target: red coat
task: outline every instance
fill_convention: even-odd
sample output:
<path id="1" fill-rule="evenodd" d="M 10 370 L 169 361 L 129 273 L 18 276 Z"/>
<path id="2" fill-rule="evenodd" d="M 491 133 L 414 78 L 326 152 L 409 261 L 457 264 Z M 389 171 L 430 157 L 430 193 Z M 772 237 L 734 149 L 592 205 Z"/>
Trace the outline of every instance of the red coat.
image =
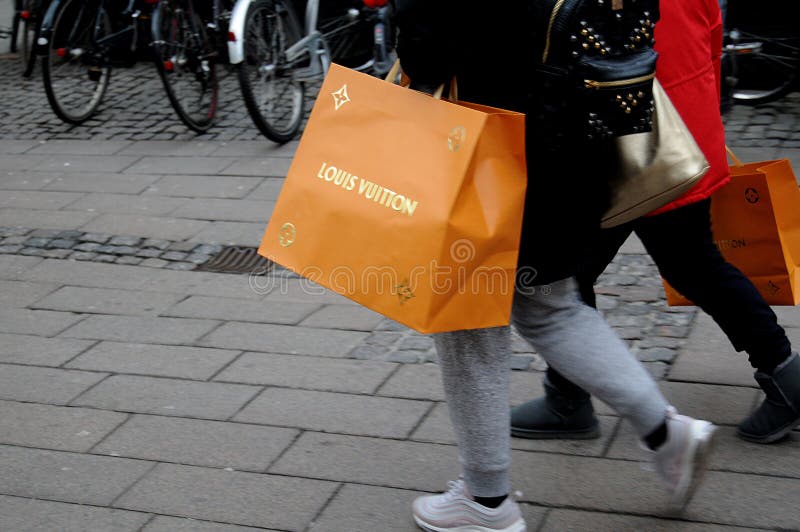
<path id="1" fill-rule="evenodd" d="M 651 213 L 658 214 L 708 198 L 717 189 L 727 183 L 730 179 L 725 149 L 724 129 L 720 113 L 719 91 L 720 87 L 720 59 L 722 44 L 722 23 L 718 0 L 663 0 L 661 4 L 661 17 L 655 28 L 656 50 L 660 53 L 657 65 L 657 77 L 667 93 L 710 164 L 710 169 L 698 184 L 677 200 Z"/>

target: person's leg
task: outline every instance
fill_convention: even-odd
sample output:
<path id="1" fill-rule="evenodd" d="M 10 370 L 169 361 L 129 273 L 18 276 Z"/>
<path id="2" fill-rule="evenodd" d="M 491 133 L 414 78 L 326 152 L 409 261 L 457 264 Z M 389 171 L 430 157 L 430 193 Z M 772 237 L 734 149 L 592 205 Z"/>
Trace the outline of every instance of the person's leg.
<path id="1" fill-rule="evenodd" d="M 569 380 L 551 366 L 547 367 L 544 383 L 545 395 L 524 403 L 513 408 L 511 414 L 511 435 L 518 437 L 532 439 L 586 439 L 600 437 L 599 422 L 594 413 L 590 394 Z M 581 298 L 588 306 L 595 307 L 594 284 L 613 259 L 620 248 L 633 231 L 633 222 L 601 231 L 586 258 L 582 262 L 576 278 Z"/>
<path id="2" fill-rule="evenodd" d="M 533 294 L 517 293 L 513 304 L 512 321 L 522 335 L 548 363 L 570 380 L 607 403 L 631 423 L 641 439 L 652 451 L 656 469 L 673 495 L 673 502 L 678 505 L 686 504 L 697 486 L 700 471 L 704 469 L 714 429 L 710 423 L 678 415 L 668 404 L 651 376 L 628 350 L 597 311 L 580 302 L 575 280 L 567 279 L 541 288 Z"/>
<path id="3" fill-rule="evenodd" d="M 510 465 L 509 409 L 510 331 L 507 327 L 440 333 L 434 336 L 450 416 L 457 439 L 463 479 L 451 482 L 445 494 L 419 497 L 413 503 L 413 514 L 417 523 L 427 530 L 460 530 L 462 526 L 471 526 L 470 530 L 500 530 L 512 532 L 521 532 L 526 528 L 518 504 L 508 495 L 510 491 L 509 469 Z"/>
<path id="4" fill-rule="evenodd" d="M 746 439 L 766 444 L 781 438 L 800 422 L 800 361 L 793 362 L 796 358 L 784 330 L 779 325 L 775 314 L 747 277 L 725 260 L 714 244 L 711 230 L 710 204 L 708 200 L 656 216 L 645 218 L 637 225 L 636 231 L 664 277 L 670 284 L 712 317 L 723 330 L 737 351 L 746 351 L 752 366 L 757 369 L 756 379 L 767 395 L 767 400 L 757 412 L 739 426 L 739 435 Z"/>
<path id="5" fill-rule="evenodd" d="M 626 345 L 613 331 L 598 312 L 580 301 L 575 281 L 569 278 L 538 289 L 534 294 L 517 293 L 513 305 L 512 320 L 518 331 L 552 367 L 571 381 L 608 404 L 623 416 L 630 420 L 640 437 L 648 435 L 663 423 L 668 404 L 650 375 L 629 351 Z"/>
<path id="6" fill-rule="evenodd" d="M 440 333 L 434 336 L 450 416 L 457 439 L 464 478 L 472 496 L 493 497 L 505 495 L 510 491 L 509 469 L 510 461 L 509 410 L 510 332 L 507 327 Z"/>

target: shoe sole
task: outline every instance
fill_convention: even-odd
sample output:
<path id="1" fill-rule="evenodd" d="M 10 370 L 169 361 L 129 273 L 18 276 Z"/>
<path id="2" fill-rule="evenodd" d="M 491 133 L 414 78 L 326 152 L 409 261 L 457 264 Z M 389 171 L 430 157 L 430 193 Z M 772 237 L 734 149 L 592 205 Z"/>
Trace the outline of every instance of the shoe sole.
<path id="1" fill-rule="evenodd" d="M 526 439 L 572 439 L 576 440 L 593 439 L 599 438 L 601 434 L 599 424 L 586 429 L 574 430 L 550 431 L 534 430 L 511 427 L 511 435 L 515 437 Z"/>
<path id="2" fill-rule="evenodd" d="M 680 490 L 672 499 L 672 505 L 676 510 L 681 511 L 688 505 L 704 478 L 709 464 L 711 453 L 716 443 L 717 430 L 715 426 L 705 422 L 701 432 L 694 437 L 691 444 L 694 448 L 689 451 L 693 453 L 692 464 L 692 474 L 688 484 L 684 490 Z"/>
<path id="3" fill-rule="evenodd" d="M 465 525 L 465 526 L 445 528 L 435 527 L 422 521 L 418 516 L 414 515 L 413 516 L 416 523 L 422 530 L 429 532 L 527 532 L 525 521 L 521 518 L 508 527 L 501 529 L 494 529 L 485 527 L 478 525 Z"/>
<path id="4" fill-rule="evenodd" d="M 780 429 L 776 432 L 763 436 L 754 436 L 737 429 L 737 436 L 746 441 L 754 443 L 767 444 L 776 442 L 786 437 L 795 427 L 800 426 L 800 417 L 791 423 Z"/>

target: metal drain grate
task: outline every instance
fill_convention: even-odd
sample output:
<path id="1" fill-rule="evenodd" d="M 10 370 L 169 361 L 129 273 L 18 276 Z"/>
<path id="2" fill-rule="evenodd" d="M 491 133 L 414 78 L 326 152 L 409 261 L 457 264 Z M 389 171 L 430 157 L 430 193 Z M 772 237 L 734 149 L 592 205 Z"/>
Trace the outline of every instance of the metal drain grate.
<path id="1" fill-rule="evenodd" d="M 263 275 L 270 271 L 274 266 L 273 262 L 257 254 L 257 248 L 232 246 L 226 246 L 216 255 L 208 261 L 198 266 L 195 271 L 203 271 L 229 273 L 245 273 L 257 275 Z"/>

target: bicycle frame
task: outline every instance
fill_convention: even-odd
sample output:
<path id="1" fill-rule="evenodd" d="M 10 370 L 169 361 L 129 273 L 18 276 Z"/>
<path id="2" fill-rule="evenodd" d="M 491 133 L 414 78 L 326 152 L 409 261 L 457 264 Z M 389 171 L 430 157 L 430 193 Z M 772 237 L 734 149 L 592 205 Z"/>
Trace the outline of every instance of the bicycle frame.
<path id="1" fill-rule="evenodd" d="M 123 39 L 129 34 L 133 34 L 132 42 L 132 46 L 136 46 L 136 27 L 135 20 L 140 15 L 140 11 L 135 8 L 135 0 L 129 0 L 128 8 L 121 12 L 109 13 L 113 24 L 118 20 L 121 14 L 123 16 L 127 15 L 131 17 L 131 22 L 123 24 L 121 29 L 116 28 L 112 28 L 113 33 L 102 38 L 93 44 L 96 45 L 110 45 Z M 35 54 L 42 56 L 47 55 L 48 51 L 48 45 L 52 36 L 52 32 L 56 17 L 59 11 L 61 4 L 66 0 L 53 0 L 50 4 L 44 16 L 40 28 L 39 37 L 37 40 Z M 102 11 L 106 9 L 106 0 L 97 0 L 99 5 L 98 12 L 98 18 Z"/>
<path id="2" fill-rule="evenodd" d="M 229 26 L 228 50 L 231 64 L 240 64 L 244 59 L 244 40 L 246 16 L 250 6 L 255 0 L 237 0 L 231 15 Z M 319 5 L 319 0 L 308 0 L 306 5 L 305 22 L 305 27 L 306 34 L 286 51 L 288 62 L 296 59 L 304 53 L 313 49 L 312 47 L 321 37 L 317 29 L 317 24 Z M 326 72 L 328 68 L 324 68 L 321 73 Z"/>

